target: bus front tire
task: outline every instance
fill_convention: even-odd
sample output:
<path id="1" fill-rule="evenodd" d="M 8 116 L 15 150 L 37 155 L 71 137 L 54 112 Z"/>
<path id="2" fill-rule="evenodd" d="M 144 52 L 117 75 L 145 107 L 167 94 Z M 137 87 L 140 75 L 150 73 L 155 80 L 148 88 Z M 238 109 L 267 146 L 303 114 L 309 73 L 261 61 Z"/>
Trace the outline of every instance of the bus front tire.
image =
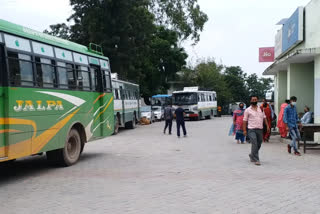
<path id="1" fill-rule="evenodd" d="M 76 129 L 71 129 L 67 138 L 64 148 L 52 151 L 50 151 L 46 153 L 48 161 L 53 164 L 57 164 L 65 167 L 73 165 L 78 161 L 81 153 L 82 147 L 81 139 L 80 135 Z"/>
<path id="2" fill-rule="evenodd" d="M 135 129 L 136 127 L 136 117 L 134 116 L 132 120 L 132 121 L 127 122 L 126 124 L 126 128 L 129 129 Z"/>

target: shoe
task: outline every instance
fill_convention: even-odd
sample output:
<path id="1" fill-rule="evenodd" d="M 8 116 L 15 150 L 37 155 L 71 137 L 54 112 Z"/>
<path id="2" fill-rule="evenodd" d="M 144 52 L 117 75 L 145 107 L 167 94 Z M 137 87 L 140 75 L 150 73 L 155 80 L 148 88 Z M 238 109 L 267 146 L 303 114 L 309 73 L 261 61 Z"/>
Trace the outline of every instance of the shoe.
<path id="1" fill-rule="evenodd" d="M 260 166 L 261 165 L 260 161 L 259 161 L 255 162 L 256 167 L 257 166 Z"/>
<path id="2" fill-rule="evenodd" d="M 169 135 L 172 135 L 170 132 Z"/>
<path id="3" fill-rule="evenodd" d="M 294 155 L 299 156 L 301 156 L 300 152 L 294 152 Z"/>
<path id="4" fill-rule="evenodd" d="M 187 136 L 188 135 L 184 135 L 185 139 Z"/>
<path id="5" fill-rule="evenodd" d="M 291 147 L 288 143 L 287 148 L 288 146 L 288 153 L 291 154 Z"/>

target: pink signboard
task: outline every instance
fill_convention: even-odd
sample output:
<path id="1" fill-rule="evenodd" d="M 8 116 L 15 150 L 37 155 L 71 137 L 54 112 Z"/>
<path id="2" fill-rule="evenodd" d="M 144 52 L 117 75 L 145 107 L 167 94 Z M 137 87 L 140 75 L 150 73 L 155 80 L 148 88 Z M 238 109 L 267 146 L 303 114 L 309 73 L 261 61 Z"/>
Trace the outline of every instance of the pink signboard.
<path id="1" fill-rule="evenodd" d="M 274 62 L 275 56 L 275 51 L 274 47 L 265 47 L 263 48 L 259 48 L 259 62 Z"/>

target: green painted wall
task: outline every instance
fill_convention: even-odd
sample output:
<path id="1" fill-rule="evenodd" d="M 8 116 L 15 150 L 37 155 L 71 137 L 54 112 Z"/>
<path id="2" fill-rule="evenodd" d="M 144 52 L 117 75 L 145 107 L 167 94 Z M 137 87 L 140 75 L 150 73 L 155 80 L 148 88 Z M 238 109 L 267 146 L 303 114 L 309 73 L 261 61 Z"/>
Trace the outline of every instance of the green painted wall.
<path id="1" fill-rule="evenodd" d="M 298 112 L 303 112 L 304 106 L 307 105 L 310 107 L 312 112 L 314 109 L 314 63 L 312 62 L 313 63 L 297 64 L 291 64 L 289 65 L 288 74 L 288 88 L 288 97 L 292 96 L 296 96 L 298 98 L 297 107 Z"/>
<path id="2" fill-rule="evenodd" d="M 278 92 L 277 107 L 277 114 L 279 113 L 281 104 L 287 99 L 287 71 L 280 71 L 277 76 L 277 82 L 278 86 L 277 87 Z"/>

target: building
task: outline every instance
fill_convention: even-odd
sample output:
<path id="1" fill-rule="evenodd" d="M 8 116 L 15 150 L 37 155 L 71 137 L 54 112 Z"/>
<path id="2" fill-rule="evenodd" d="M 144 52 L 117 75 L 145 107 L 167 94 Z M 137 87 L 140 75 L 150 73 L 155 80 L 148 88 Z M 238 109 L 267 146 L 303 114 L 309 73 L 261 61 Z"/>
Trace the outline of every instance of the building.
<path id="1" fill-rule="evenodd" d="M 320 0 L 312 0 L 304 7 L 300 7 L 292 14 L 290 18 L 281 20 L 280 23 L 282 27 L 277 33 L 275 41 L 275 62 L 264 71 L 264 75 L 275 75 L 275 111 L 279 112 L 280 106 L 285 100 L 292 96 L 296 96 L 298 100 L 297 106 L 298 112 L 303 112 L 304 106 L 308 105 L 314 113 L 315 123 L 320 123 L 320 11 Z"/>

